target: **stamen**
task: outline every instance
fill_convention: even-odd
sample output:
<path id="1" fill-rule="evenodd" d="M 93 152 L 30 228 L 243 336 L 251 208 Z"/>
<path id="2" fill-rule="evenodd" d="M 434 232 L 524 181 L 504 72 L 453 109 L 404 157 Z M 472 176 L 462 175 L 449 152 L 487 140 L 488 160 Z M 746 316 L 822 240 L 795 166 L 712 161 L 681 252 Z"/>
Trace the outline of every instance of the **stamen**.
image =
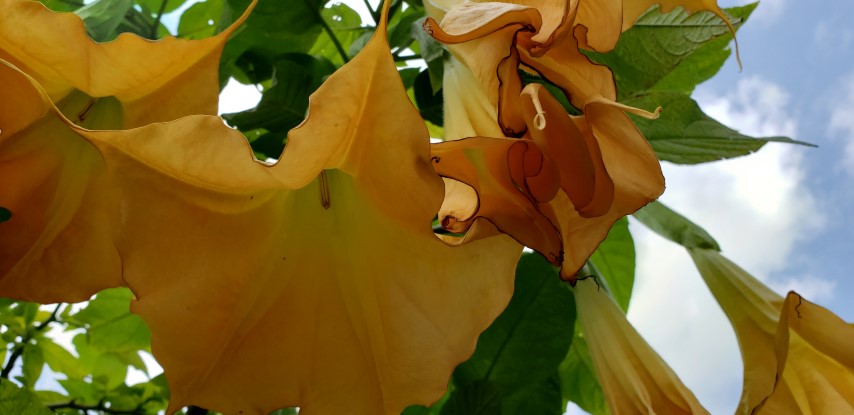
<path id="1" fill-rule="evenodd" d="M 85 107 L 77 114 L 76 119 L 78 120 L 74 123 L 77 124 L 84 122 L 90 111 L 94 106 L 98 99 L 96 98 L 91 98 Z"/>
<path id="2" fill-rule="evenodd" d="M 319 180 L 320 178 L 320 190 L 321 206 L 325 209 L 329 209 L 331 206 L 331 201 L 330 197 L 328 181 L 326 175 L 325 170 L 320 173 Z"/>
<path id="3" fill-rule="evenodd" d="M 538 94 L 531 94 L 532 102 L 537 112 L 536 116 L 534 118 L 534 127 L 538 130 L 542 131 L 546 127 L 546 123 L 545 112 L 542 107 Z"/>

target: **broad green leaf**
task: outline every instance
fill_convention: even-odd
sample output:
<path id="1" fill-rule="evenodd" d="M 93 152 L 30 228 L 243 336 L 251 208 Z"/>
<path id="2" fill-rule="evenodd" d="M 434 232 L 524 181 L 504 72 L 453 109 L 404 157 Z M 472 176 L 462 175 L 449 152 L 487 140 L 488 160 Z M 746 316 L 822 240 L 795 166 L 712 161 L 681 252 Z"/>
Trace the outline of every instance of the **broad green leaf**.
<path id="1" fill-rule="evenodd" d="M 701 12 L 690 14 L 680 7 L 668 13 L 660 13 L 658 8 L 653 8 L 638 19 L 634 26 L 623 34 L 614 50 L 606 54 L 590 53 L 595 62 L 607 65 L 612 69 L 620 99 L 636 95 L 644 91 L 656 89 L 656 84 L 672 74 L 676 78 L 667 80 L 667 85 L 678 86 L 680 91 L 689 92 L 698 83 L 713 75 L 722 63 L 720 53 L 714 54 L 704 51 L 703 55 L 710 62 L 693 62 L 692 65 L 698 65 L 705 70 L 693 71 L 680 70 L 677 74 L 673 74 L 682 62 L 707 43 L 721 37 L 731 38 L 726 23 L 711 12 Z M 737 28 L 757 5 L 753 4 L 748 6 L 728 10 L 734 14 L 732 22 Z M 726 47 L 727 42 L 715 46 Z"/>
<path id="2" fill-rule="evenodd" d="M 416 21 L 412 26 L 413 36 L 417 41 L 411 45 L 413 51 L 420 54 L 422 58 L 427 64 L 427 68 L 430 78 L 430 82 L 433 89 L 433 94 L 438 93 L 442 88 L 442 84 L 444 72 L 444 64 L 445 50 L 443 46 L 431 36 L 422 28 L 425 18 Z"/>
<path id="3" fill-rule="evenodd" d="M 186 2 L 188 0 L 133 0 L 145 10 L 149 11 L 154 14 L 158 13 L 162 8 L 164 13 L 169 13 L 174 11 Z"/>
<path id="4" fill-rule="evenodd" d="M 38 0 L 43 4 L 51 10 L 58 12 L 71 12 L 85 5 L 83 2 L 75 2 L 64 0 Z"/>
<path id="5" fill-rule="evenodd" d="M 40 402 L 47 404 L 66 402 L 70 401 L 70 398 L 64 394 L 60 392 L 52 390 L 38 390 L 34 391 L 35 395 L 39 398 Z"/>
<path id="6" fill-rule="evenodd" d="M 24 347 L 21 357 L 22 363 L 22 383 L 30 389 L 33 389 L 36 382 L 41 375 L 45 364 L 42 348 L 37 344 L 28 343 L 22 347 Z"/>
<path id="7" fill-rule="evenodd" d="M 404 410 L 401 415 L 436 415 L 440 414 L 445 404 L 449 399 L 455 388 L 455 386 L 451 380 L 447 391 L 440 399 L 430 406 L 428 407 L 421 405 L 411 405 Z"/>
<path id="8" fill-rule="evenodd" d="M 319 21 L 319 14 L 323 3 L 319 0 L 295 0 L 291 1 L 271 0 L 260 0 L 253 12 L 235 34 L 228 41 L 223 51 L 220 70 L 220 84 L 224 85 L 231 75 L 243 83 L 253 83 L 246 76 L 246 72 L 265 71 L 257 66 L 267 66 L 266 73 L 271 74 L 275 57 L 287 53 L 309 51 L 322 31 Z M 250 0 L 227 0 L 229 13 L 234 19 L 249 5 Z M 253 59 L 237 60 L 243 55 L 249 53 Z"/>
<path id="9" fill-rule="evenodd" d="M 268 415 L 297 415 L 298 413 L 297 409 L 295 408 L 287 408 L 285 409 L 281 409 L 274 411 L 270 414 Z"/>
<path id="10" fill-rule="evenodd" d="M 586 341 L 579 325 L 576 325 L 574 339 L 568 354 L 559 367 L 558 372 L 564 407 L 568 401 L 573 402 L 586 411 L 594 415 L 605 415 L 609 413 L 603 392 L 598 382 L 589 349 Z"/>
<path id="11" fill-rule="evenodd" d="M 656 83 L 652 90 L 682 92 L 686 94 L 691 94 L 696 85 L 709 79 L 717 73 L 731 54 L 732 50 L 728 47 L 733 38 L 731 33 L 727 31 L 726 33 L 707 42 L 688 55 L 673 69 Z M 739 21 L 735 27 L 737 28 L 746 21 L 758 4 L 754 3 L 743 6 L 727 9 L 728 14 Z"/>
<path id="12" fill-rule="evenodd" d="M 70 322 L 87 327 L 87 334 L 86 338 L 91 346 L 102 351 L 109 351 L 114 353 L 127 352 L 135 352 L 142 349 L 148 349 L 150 342 L 150 334 L 142 319 L 135 315 L 129 313 L 129 304 L 133 294 L 126 288 L 116 288 L 102 291 L 86 307 L 70 317 Z"/>
<path id="13" fill-rule="evenodd" d="M 490 381 L 503 391 L 511 391 L 543 380 L 552 374 L 565 356 L 572 340 L 575 317 L 573 297 L 568 287 L 561 282 L 556 270 L 538 254 L 523 255 L 518 264 L 513 297 L 505 310 L 479 338 L 475 352 L 469 360 L 458 366 L 454 374 L 455 382 L 462 387 L 480 381 Z"/>
<path id="14" fill-rule="evenodd" d="M 559 415 L 564 414 L 565 404 L 562 400 L 559 381 L 556 374 L 544 380 L 529 386 L 503 399 L 501 403 L 501 414 L 512 415 Z"/>
<path id="15" fill-rule="evenodd" d="M 193 39 L 199 39 L 212 36 L 224 29 L 224 16 L 227 12 L 223 1 L 208 0 L 194 4 L 182 14 L 178 26 L 177 37 Z"/>
<path id="16" fill-rule="evenodd" d="M 125 18 L 125 14 L 134 6 L 132 0 L 99 0 L 82 7 L 74 12 L 82 18 L 86 26 L 88 34 L 95 40 L 101 42 L 112 40 L 118 35 L 117 29 Z"/>
<path id="17" fill-rule="evenodd" d="M 64 348 L 55 343 L 50 338 L 42 337 L 37 341 L 43 352 L 45 362 L 53 371 L 67 375 L 70 378 L 84 378 L 88 373 L 79 360 Z"/>
<path id="18" fill-rule="evenodd" d="M 624 218 L 616 222 L 609 232 L 607 237 L 600 245 L 589 260 L 607 282 L 609 291 L 623 310 L 627 311 L 632 292 L 635 273 L 635 251 L 633 239 L 628 227 L 628 220 Z"/>
<path id="19" fill-rule="evenodd" d="M 651 203 L 634 213 L 633 217 L 655 232 L 668 239 L 687 248 L 694 248 L 711 249 L 716 251 L 720 251 L 720 247 L 711 235 L 702 228 L 683 216 L 657 201 Z"/>
<path id="20" fill-rule="evenodd" d="M 77 403 L 84 404 L 94 404 L 100 401 L 104 396 L 103 392 L 96 389 L 95 385 L 79 379 L 69 378 L 70 379 L 59 380 L 58 382 Z"/>
<path id="21" fill-rule="evenodd" d="M 422 117 L 426 120 L 438 125 L 442 125 L 443 121 L 443 95 L 441 89 L 437 92 L 433 90 L 428 69 L 419 73 L 415 80 L 413 87 L 415 100 Z"/>
<path id="22" fill-rule="evenodd" d="M 440 415 L 461 415 L 484 414 L 498 414 L 501 410 L 501 395 L 491 382 L 484 382 L 478 381 L 458 388 L 453 391 L 450 396 L 441 409 Z"/>
<path id="23" fill-rule="evenodd" d="M 367 32 L 371 32 L 370 28 L 362 28 L 360 15 L 354 10 L 345 4 L 341 3 L 335 3 L 327 7 L 323 8 L 320 14 L 315 17 L 317 22 L 321 15 L 324 20 L 334 32 L 337 39 L 348 56 L 353 56 L 363 47 L 370 35 L 366 35 L 367 39 L 362 37 Z M 328 33 L 324 32 L 317 40 L 309 53 L 322 56 L 339 65 L 344 63 L 341 55 Z M 361 37 L 362 43 L 351 50 L 351 46 Z"/>
<path id="24" fill-rule="evenodd" d="M 101 354 L 96 359 L 92 374 L 93 383 L 105 391 L 109 391 L 123 384 L 127 375 L 128 370 L 128 366 L 114 354 Z"/>
<path id="25" fill-rule="evenodd" d="M 424 17 L 424 10 L 421 8 L 416 8 L 410 7 L 403 11 L 396 14 L 390 23 L 390 28 L 389 41 L 392 49 L 398 48 L 402 49 L 406 48 L 415 41 L 414 31 L 416 22 Z"/>
<path id="26" fill-rule="evenodd" d="M 744 135 L 722 124 L 703 113 L 696 102 L 686 95 L 679 93 L 651 93 L 651 94 L 622 101 L 627 105 L 645 108 L 663 107 L 660 117 L 654 121 L 632 115 L 633 120 L 655 151 L 659 159 L 679 164 L 696 164 L 743 156 L 757 151 L 769 141 L 806 145 L 810 144 L 780 136 L 755 138 Z"/>
<path id="27" fill-rule="evenodd" d="M 51 415 L 54 413 L 43 405 L 35 394 L 29 390 L 20 388 L 12 382 L 4 379 L 0 379 L 0 414 L 33 415 Z"/>

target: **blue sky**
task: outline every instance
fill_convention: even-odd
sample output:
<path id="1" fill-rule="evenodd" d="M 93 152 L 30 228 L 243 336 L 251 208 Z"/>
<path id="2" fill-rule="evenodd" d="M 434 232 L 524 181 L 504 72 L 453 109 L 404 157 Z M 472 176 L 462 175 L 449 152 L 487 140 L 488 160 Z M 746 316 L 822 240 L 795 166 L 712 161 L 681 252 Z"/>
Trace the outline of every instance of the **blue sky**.
<path id="1" fill-rule="evenodd" d="M 848 321 L 854 321 L 854 279 L 849 277 L 854 260 L 854 108 L 854 27 L 847 22 L 854 13 L 852 0 L 809 2 L 790 0 L 764 0 L 738 34 L 744 70 L 740 71 L 733 57 L 715 78 L 700 86 L 694 96 L 707 113 L 746 134 L 758 136 L 785 135 L 819 145 L 815 148 L 771 143 L 750 157 L 696 166 L 663 165 L 668 187 L 661 200 L 706 228 L 721 244 L 724 254 L 781 294 L 793 289 Z M 740 397 L 742 380 L 740 356 L 732 329 L 683 249 L 632 223 L 638 251 L 637 278 L 629 318 L 645 338 L 662 355 L 712 414 L 732 413 Z M 258 92 L 228 87 L 223 113 L 253 106 Z M 362 9 L 362 1 L 347 0 L 352 7 Z M 725 1 L 722 6 L 743 5 L 747 2 Z"/>

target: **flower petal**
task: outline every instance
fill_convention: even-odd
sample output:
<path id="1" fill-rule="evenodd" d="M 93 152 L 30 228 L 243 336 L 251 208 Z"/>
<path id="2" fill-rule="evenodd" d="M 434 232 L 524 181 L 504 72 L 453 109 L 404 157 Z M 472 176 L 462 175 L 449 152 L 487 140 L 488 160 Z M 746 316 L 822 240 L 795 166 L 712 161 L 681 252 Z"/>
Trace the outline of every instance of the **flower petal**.
<path id="1" fill-rule="evenodd" d="M 114 129 L 174 119 L 193 113 L 216 113 L 219 55 L 228 35 L 246 18 L 253 5 L 226 31 L 209 39 L 190 41 L 168 38 L 154 43 L 132 35 L 122 35 L 114 42 L 99 44 L 89 38 L 79 17 L 69 13 L 53 13 L 36 1 L 0 0 L 0 70 L 3 74 L 3 113 L 0 123 L 0 205 L 13 212 L 13 219 L 3 223 L 0 241 L 0 295 L 40 302 L 84 301 L 101 289 L 121 285 L 119 258 L 113 241 L 120 210 L 120 194 L 105 176 L 104 162 L 97 150 L 66 125 L 66 120 L 90 129 Z M 65 117 L 54 112 L 52 100 Z M 54 281 L 57 275 L 63 275 L 62 281 Z M 2 59 L 10 59 L 15 67 Z"/>
<path id="2" fill-rule="evenodd" d="M 45 303 L 65 301 L 84 301 L 101 289 L 122 285 L 120 259 L 112 243 L 114 226 L 118 222 L 119 206 L 118 194 L 105 175 L 103 161 L 95 148 L 67 126 L 64 119 L 55 112 L 46 95 L 34 86 L 34 80 L 0 59 L 0 135 L 0 205 L 13 213 L 11 219 L 0 224 L 0 296 Z"/>
<path id="3" fill-rule="evenodd" d="M 219 90 L 218 68 L 221 51 L 230 34 L 240 25 L 254 6 L 254 2 L 235 23 L 218 35 L 203 40 L 188 40 L 166 37 L 158 41 L 150 41 L 131 34 L 122 34 L 113 42 L 97 43 L 90 39 L 80 18 L 72 13 L 54 13 L 38 2 L 19 0 L 0 0 L 0 58 L 10 62 L 32 77 L 43 87 L 54 102 L 59 102 L 77 90 L 93 98 L 114 97 L 122 104 L 123 120 L 117 125 L 126 129 L 150 123 L 175 119 L 190 114 L 216 114 Z M 80 106 L 63 112 L 70 120 L 89 104 L 84 100 Z"/>
<path id="4" fill-rule="evenodd" d="M 152 350 L 164 368 L 171 390 L 170 412 L 188 403 L 228 413 L 265 413 L 284 406 L 299 406 L 303 414 L 397 414 L 410 403 L 430 404 L 443 394 L 453 368 L 472 353 L 477 337 L 505 307 L 511 295 L 520 246 L 504 235 L 457 247 L 450 247 L 434 236 L 429 222 L 442 202 L 442 181 L 431 168 L 428 133 L 401 84 L 381 24 L 378 32 L 358 56 L 334 73 L 312 97 L 308 119 L 288 135 L 288 144 L 278 163 L 272 166 L 253 160 L 247 140 L 214 117 L 197 116 L 127 131 L 83 131 L 102 152 L 123 193 L 122 252 L 124 278 L 139 299 L 131 307 L 152 329 Z"/>
<path id="5" fill-rule="evenodd" d="M 655 413 L 662 414 L 699 414 L 708 413 L 663 360 L 643 339 L 627 320 L 624 313 L 609 295 L 599 289 L 598 283 L 589 278 L 578 282 L 574 289 L 576 305 L 583 332 L 589 346 L 598 379 L 611 412 L 616 415 L 623 414 Z"/>
<path id="6" fill-rule="evenodd" d="M 490 221 L 501 231 L 511 236 L 523 244 L 541 253 L 551 262 L 556 265 L 561 263 L 561 240 L 556 226 L 557 220 L 551 208 L 537 200 L 526 184 L 526 152 L 539 152 L 534 143 L 528 140 L 473 137 L 465 139 L 432 144 L 433 166 L 439 175 L 465 183 L 477 192 L 478 207 L 473 216 L 463 218 L 452 216 L 455 211 L 439 211 L 443 227 L 453 232 L 460 233 L 467 232 L 476 218 L 484 218 Z M 556 190 L 558 182 L 557 171 L 546 168 L 531 169 L 545 173 Z M 547 190 L 537 193 L 545 198 L 554 193 Z M 534 157 L 542 166 L 544 159 Z"/>
<path id="7" fill-rule="evenodd" d="M 744 362 L 744 387 L 737 414 L 836 414 L 854 410 L 854 358 L 850 347 L 854 334 L 854 328 L 823 308 L 808 302 L 795 293 L 790 293 L 785 300 L 715 250 L 691 249 L 690 253 L 703 278 L 734 327 Z"/>

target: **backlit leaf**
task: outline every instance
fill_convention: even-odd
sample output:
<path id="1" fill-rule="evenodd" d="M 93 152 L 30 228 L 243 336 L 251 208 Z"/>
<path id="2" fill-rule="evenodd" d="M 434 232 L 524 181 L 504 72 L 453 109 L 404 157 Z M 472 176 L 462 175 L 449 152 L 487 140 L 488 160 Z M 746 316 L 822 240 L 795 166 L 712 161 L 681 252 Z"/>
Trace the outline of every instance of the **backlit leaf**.
<path id="1" fill-rule="evenodd" d="M 27 415 L 51 415 L 54 413 L 43 405 L 35 394 L 29 390 L 20 388 L 10 381 L 4 379 L 0 381 L 0 413 L 6 414 Z"/>
<path id="2" fill-rule="evenodd" d="M 720 247 L 711 235 L 698 225 L 695 224 L 688 219 L 659 202 L 656 201 L 651 203 L 633 214 L 633 217 L 637 219 L 646 226 L 660 235 L 670 240 L 687 248 L 696 248 L 711 249 L 719 252 Z"/>
<path id="3" fill-rule="evenodd" d="M 755 138 L 744 135 L 718 122 L 705 114 L 693 99 L 680 93 L 652 93 L 643 97 L 625 100 L 626 105 L 660 106 L 664 108 L 659 119 L 651 120 L 634 117 L 635 123 L 650 143 L 660 159 L 678 164 L 695 164 L 748 155 L 758 150 L 768 142 L 777 142 L 806 145 L 810 144 L 780 136 Z"/>

